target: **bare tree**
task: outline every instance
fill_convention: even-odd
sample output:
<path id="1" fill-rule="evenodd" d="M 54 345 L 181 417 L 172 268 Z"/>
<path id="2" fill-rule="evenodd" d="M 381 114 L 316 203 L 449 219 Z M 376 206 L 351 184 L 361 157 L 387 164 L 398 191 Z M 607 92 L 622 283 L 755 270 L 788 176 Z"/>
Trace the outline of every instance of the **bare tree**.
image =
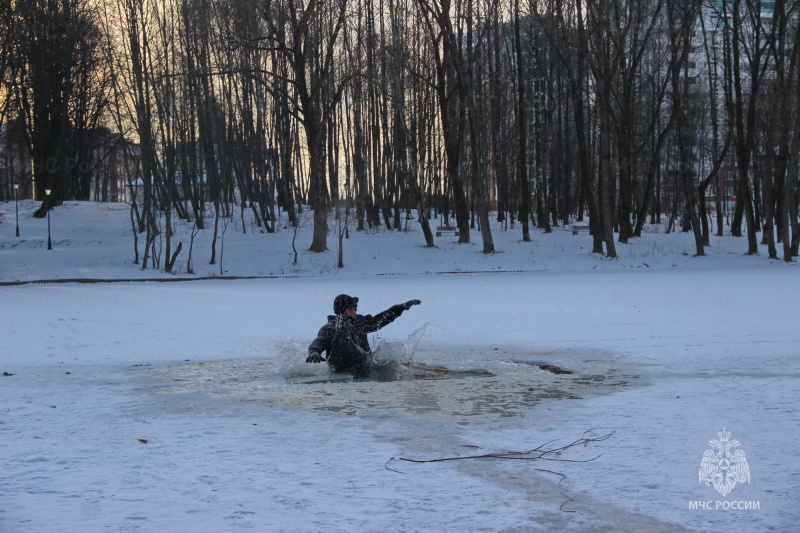
<path id="1" fill-rule="evenodd" d="M 465 180 L 462 174 L 462 161 L 467 125 L 464 104 L 466 89 L 464 83 L 462 59 L 459 55 L 462 44 L 454 29 L 451 17 L 451 0 L 417 0 L 419 14 L 433 44 L 430 49 L 436 73 L 435 85 L 438 99 L 446 165 L 446 178 L 452 190 L 455 207 L 456 222 L 459 230 L 459 243 L 470 243 L 469 213 Z"/>
<path id="2" fill-rule="evenodd" d="M 270 71 L 269 88 L 274 91 L 289 90 L 288 100 L 295 103 L 292 111 L 303 125 L 308 153 L 311 205 L 314 210 L 314 231 L 310 250 L 316 252 L 327 251 L 328 209 L 330 197 L 326 176 L 326 149 L 329 127 L 338 102 L 349 78 L 345 76 L 336 80 L 336 68 L 337 48 L 346 13 L 347 0 L 330 0 L 312 1 L 304 5 L 297 0 L 276 1 L 266 0 L 262 14 L 268 31 L 261 41 L 254 45 L 275 51 L 288 67 L 284 78 L 279 78 L 279 72 Z M 276 83 L 284 81 L 289 84 Z"/>
<path id="3" fill-rule="evenodd" d="M 157 166 L 157 155 L 154 131 L 154 107 L 152 80 L 154 60 L 150 43 L 152 31 L 150 5 L 144 0 L 126 0 L 118 5 L 119 11 L 117 15 L 121 30 L 125 36 L 125 50 L 116 69 L 116 74 L 126 79 L 128 95 L 131 102 L 132 114 L 129 118 L 133 123 L 139 139 L 141 158 L 142 204 L 138 232 L 146 232 L 145 249 L 141 268 L 146 268 L 151 253 L 155 255 L 156 237 L 160 232 L 156 223 L 153 180 Z"/>
<path id="4" fill-rule="evenodd" d="M 516 86 L 517 90 L 517 129 L 518 141 L 517 182 L 520 194 L 519 218 L 522 228 L 522 239 L 525 243 L 531 241 L 529 225 L 531 209 L 530 202 L 531 197 L 528 173 L 528 143 L 527 139 L 528 125 L 528 100 L 526 93 L 525 58 L 521 35 L 521 16 L 519 0 L 514 0 L 513 24 L 514 30 L 514 47 L 517 72 Z"/>
<path id="5" fill-rule="evenodd" d="M 12 93 L 11 88 L 12 84 L 11 71 L 13 56 L 15 34 L 14 29 L 14 11 L 13 13 L 11 2 L 3 2 L 0 6 L 0 124 L 6 123 L 7 113 L 12 100 L 11 97 Z"/>
<path id="6" fill-rule="evenodd" d="M 724 9 L 723 15 L 730 28 L 726 34 L 727 40 L 726 44 L 730 54 L 728 63 L 729 89 L 726 94 L 728 113 L 734 124 L 734 146 L 738 171 L 737 190 L 737 210 L 732 229 L 734 235 L 741 235 L 741 216 L 744 215 L 747 225 L 748 254 L 758 254 L 758 243 L 756 234 L 758 230 L 752 191 L 753 156 L 756 140 L 756 117 L 758 110 L 758 98 L 761 93 L 765 70 L 767 66 L 766 42 L 763 29 L 759 3 L 752 0 L 734 0 L 723 3 Z"/>
<path id="7" fill-rule="evenodd" d="M 9 45 L 0 56 L 0 72 L 4 93 L 8 95 L 0 109 L 21 118 L 25 128 L 27 145 L 31 157 L 36 196 L 44 200 L 33 216 L 44 217 L 50 208 L 67 198 L 74 197 L 79 188 L 73 180 L 80 178 L 76 148 L 82 149 L 92 142 L 89 138 L 105 107 L 101 75 L 96 75 L 103 57 L 99 54 L 103 38 L 98 29 L 94 13 L 85 1 L 50 2 L 45 0 L 32 0 L 24 2 L 15 2 L 0 11 L 6 22 L 2 38 Z M 6 107 L 13 103 L 13 112 Z M 45 196 L 45 190 L 50 190 L 51 194 Z"/>
<path id="8" fill-rule="evenodd" d="M 676 131 L 679 172 L 684 195 L 687 214 L 695 237 L 696 256 L 704 256 L 704 241 L 697 212 L 697 191 L 694 181 L 695 174 L 692 170 L 694 140 L 691 135 L 697 131 L 692 123 L 694 114 L 691 106 L 689 86 L 690 80 L 685 71 L 691 46 L 692 30 L 700 13 L 701 4 L 700 0 L 680 0 L 667 3 L 667 7 L 671 55 L 670 70 L 672 105 L 672 112 L 676 120 Z"/>
<path id="9" fill-rule="evenodd" d="M 575 127 L 575 141 L 582 193 L 586 203 L 593 240 L 593 253 L 603 253 L 604 231 L 597 199 L 595 186 L 593 156 L 591 151 L 590 102 L 588 65 L 590 29 L 582 0 L 577 0 L 568 3 L 554 1 L 548 7 L 555 20 L 555 27 L 551 29 L 549 35 L 564 70 L 572 103 L 572 117 Z"/>
<path id="10" fill-rule="evenodd" d="M 724 186 L 719 183 L 720 177 L 720 170 L 727 158 L 733 140 L 733 123 L 723 117 L 724 104 L 721 100 L 722 89 L 721 84 L 721 73 L 724 65 L 722 59 L 722 52 L 717 45 L 720 32 L 716 25 L 709 27 L 706 23 L 706 17 L 700 15 L 699 20 L 702 33 L 703 53 L 707 69 L 706 81 L 707 85 L 705 97 L 708 104 L 710 147 L 711 168 L 698 187 L 699 215 L 702 228 L 704 244 L 710 246 L 710 241 L 706 201 L 706 192 L 713 183 L 716 189 L 715 202 L 715 207 L 717 218 L 717 235 L 722 237 L 724 226 L 724 210 L 723 206 Z"/>
<path id="11" fill-rule="evenodd" d="M 790 216 L 791 211 L 797 212 L 793 182 L 797 182 L 797 171 L 792 175 L 792 165 L 796 169 L 800 133 L 797 128 L 800 117 L 800 91 L 797 84 L 800 79 L 800 7 L 797 3 L 779 0 L 774 3 L 771 23 L 766 38 L 768 53 L 772 66 L 772 76 L 765 91 L 765 97 L 769 103 L 767 113 L 766 151 L 773 170 L 772 175 L 765 175 L 764 221 L 764 235 L 770 257 L 778 259 L 774 227 L 777 229 L 778 242 L 783 244 L 783 259 L 789 263 L 797 252 L 792 250 L 792 240 L 790 232 L 797 236 L 797 217 Z"/>

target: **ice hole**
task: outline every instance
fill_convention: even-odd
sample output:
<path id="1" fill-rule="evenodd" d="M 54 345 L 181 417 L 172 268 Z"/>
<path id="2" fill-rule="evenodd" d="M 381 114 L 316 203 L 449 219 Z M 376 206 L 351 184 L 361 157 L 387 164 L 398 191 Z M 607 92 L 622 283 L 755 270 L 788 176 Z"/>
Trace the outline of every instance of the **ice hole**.
<path id="1" fill-rule="evenodd" d="M 379 339 L 375 344 L 372 361 L 368 378 L 355 379 L 350 374 L 342 373 L 320 373 L 321 368 L 313 368 L 313 375 L 307 375 L 309 366 L 322 367 L 323 365 L 307 365 L 303 368 L 297 368 L 294 364 L 288 367 L 286 376 L 288 383 L 299 384 L 340 383 L 354 381 L 377 381 L 381 382 L 414 380 L 425 379 L 429 380 L 453 378 L 480 377 L 488 377 L 494 375 L 484 370 L 451 370 L 446 367 L 415 362 L 414 357 L 416 351 L 428 325 L 427 323 L 413 331 L 404 342 L 398 341 L 388 341 Z M 298 376 L 298 371 L 304 374 Z"/>

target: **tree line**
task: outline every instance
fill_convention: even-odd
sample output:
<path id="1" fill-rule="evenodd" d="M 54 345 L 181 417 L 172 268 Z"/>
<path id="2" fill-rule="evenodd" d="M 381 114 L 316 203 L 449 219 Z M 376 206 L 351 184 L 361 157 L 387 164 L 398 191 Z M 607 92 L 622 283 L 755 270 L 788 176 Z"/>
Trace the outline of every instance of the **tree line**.
<path id="1" fill-rule="evenodd" d="M 616 257 L 616 245 L 640 235 L 647 220 L 693 232 L 697 255 L 703 255 L 713 228 L 746 237 L 748 254 L 758 253 L 758 232 L 773 258 L 798 256 L 800 187 L 800 4 L 790 0 L 377 0 L 24 0 L 0 6 L 0 123 L 19 124 L 21 143 L 30 154 L 35 198 L 43 198 L 38 216 L 66 199 L 85 199 L 97 151 L 95 130 L 103 126 L 136 141 L 130 178 L 132 224 L 143 239 L 145 264 L 163 235 L 167 270 L 178 253 L 169 243 L 175 216 L 219 234 L 220 224 L 249 210 L 259 226 L 272 233 L 281 212 L 295 225 L 305 205 L 313 211 L 312 252 L 328 250 L 329 213 L 352 217 L 358 230 L 374 227 L 402 229 L 403 220 L 418 212 L 427 246 L 435 244 L 430 220 L 452 221 L 463 244 L 480 235 L 484 252 L 494 252 L 490 216 L 531 240 L 531 226 L 545 232 L 588 216 L 595 252 Z"/>

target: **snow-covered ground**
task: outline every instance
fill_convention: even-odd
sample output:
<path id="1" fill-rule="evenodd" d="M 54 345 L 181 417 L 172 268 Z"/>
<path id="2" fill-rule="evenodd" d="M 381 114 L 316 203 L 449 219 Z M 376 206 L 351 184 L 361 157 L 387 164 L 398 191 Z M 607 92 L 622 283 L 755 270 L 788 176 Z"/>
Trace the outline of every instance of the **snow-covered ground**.
<path id="1" fill-rule="evenodd" d="M 329 238 L 330 253 L 310 254 L 310 221 L 297 234 L 298 263 L 293 264 L 291 227 L 270 235 L 232 224 L 224 235 L 223 276 L 264 276 L 258 279 L 111 283 L 119 279 L 219 277 L 221 264 L 209 265 L 211 231 L 198 234 L 193 251 L 194 276 L 185 273 L 189 227 L 177 228 L 185 246 L 172 275 L 135 265 L 127 205 L 69 203 L 51 213 L 53 250 L 47 251 L 47 221 L 30 217 L 36 203 L 20 203 L 20 238 L 15 237 L 14 203 L 0 203 L 0 282 L 66 279 L 103 279 L 104 283 L 38 283 L 0 286 L 0 526 L 1 532 L 188 531 L 382 532 L 547 531 L 799 531 L 800 437 L 799 265 L 746 254 L 743 239 L 713 237 L 707 257 L 695 257 L 692 235 L 651 231 L 627 245 L 617 244 L 618 260 L 591 255 L 591 236 L 557 228 L 552 234 L 534 233 L 534 243 L 521 243 L 519 231 L 493 231 L 498 254 L 483 255 L 479 244 L 457 245 L 451 235 L 438 239 L 436 249 L 425 249 L 417 221 L 408 221 L 409 232 L 354 232 L 344 245 L 344 269 L 336 268 L 335 237 Z M 423 301 L 371 339 L 389 350 L 424 330 L 413 359 L 455 371 L 476 370 L 476 376 L 434 380 L 298 384 L 296 377 L 325 377 L 325 365 L 304 364 L 305 349 L 329 313 L 334 295 L 343 292 L 359 296 L 361 313 L 372 313 L 414 297 Z M 699 481 L 702 458 L 724 428 L 745 454 L 750 476 L 725 494 Z M 563 447 L 583 437 L 603 439 L 537 460 L 482 458 L 426 463 L 404 462 Z"/>

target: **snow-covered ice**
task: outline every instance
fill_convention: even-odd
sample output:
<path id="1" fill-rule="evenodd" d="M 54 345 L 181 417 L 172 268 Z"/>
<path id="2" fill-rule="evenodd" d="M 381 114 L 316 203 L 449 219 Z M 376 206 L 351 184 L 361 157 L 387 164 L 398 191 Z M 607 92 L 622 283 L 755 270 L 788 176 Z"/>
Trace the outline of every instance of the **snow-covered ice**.
<path id="1" fill-rule="evenodd" d="M 258 279 L 116 283 L 121 279 L 186 279 L 187 227 L 177 228 L 185 248 L 172 275 L 134 265 L 127 206 L 70 202 L 52 212 L 53 251 L 46 251 L 47 222 L 29 217 L 37 204 L 22 202 L 20 239 L 14 237 L 14 203 L 0 203 L 0 282 L 99 278 L 106 283 L 35 283 L 0 286 L 0 462 L 0 530 L 12 532 L 183 531 L 367 532 L 671 531 L 799 531 L 800 514 L 800 414 L 800 330 L 798 325 L 799 266 L 746 254 L 743 239 L 713 236 L 707 257 L 693 257 L 692 235 L 651 232 L 618 248 L 618 260 L 590 254 L 590 236 L 557 228 L 552 234 L 534 233 L 534 243 L 520 243 L 519 231 L 494 231 L 498 253 L 484 256 L 479 245 L 456 245 L 451 236 L 438 239 L 436 249 L 425 249 L 417 222 L 411 219 L 408 232 L 354 232 L 344 245 L 345 269 L 336 269 L 336 252 L 308 253 L 308 222 L 297 232 L 298 264 L 293 264 L 291 227 L 271 235 L 227 229 L 222 265 L 208 265 L 210 231 L 199 233 L 192 255 L 196 276 L 262 276 Z M 399 353 L 415 331 L 414 361 L 452 370 L 450 379 L 293 384 L 292 377 L 324 375 L 326 366 L 304 364 L 305 349 L 329 313 L 333 297 L 342 292 L 360 296 L 360 312 L 373 313 L 414 297 L 424 301 L 370 339 Z M 751 477 L 724 495 L 697 479 L 702 457 L 724 427 L 745 453 Z M 611 437 L 567 450 L 556 461 L 483 459 L 426 463 L 403 462 L 520 451 L 571 443 L 585 435 Z"/>

